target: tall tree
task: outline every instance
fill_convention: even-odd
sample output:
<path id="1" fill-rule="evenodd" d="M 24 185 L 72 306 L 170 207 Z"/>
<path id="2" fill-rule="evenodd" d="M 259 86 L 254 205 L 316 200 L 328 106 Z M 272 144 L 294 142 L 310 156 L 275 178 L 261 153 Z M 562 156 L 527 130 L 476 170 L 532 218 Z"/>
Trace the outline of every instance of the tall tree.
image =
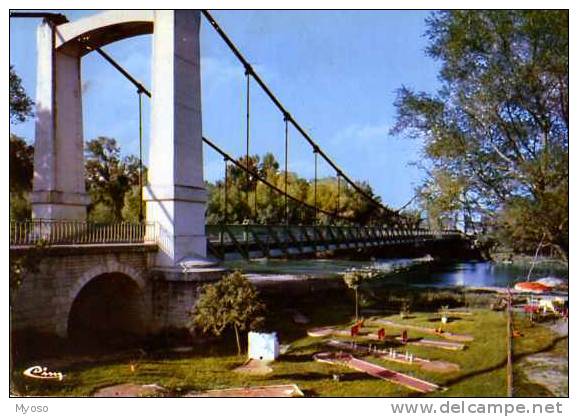
<path id="1" fill-rule="evenodd" d="M 493 227 L 506 234 L 518 249 L 537 245 L 541 238 L 564 258 L 568 254 L 568 12 L 561 10 L 492 10 L 488 11 L 447 11 L 433 13 L 427 21 L 429 44 L 427 54 L 441 62 L 440 78 L 443 87 L 434 95 L 403 87 L 399 90 L 396 102 L 398 117 L 393 133 L 403 132 L 410 137 L 422 137 L 425 143 L 424 152 L 428 160 L 429 177 L 424 187 L 427 205 L 436 207 L 450 216 L 452 211 L 469 211 L 472 216 L 491 218 Z M 558 210 L 550 210 L 555 200 Z"/>
<path id="2" fill-rule="evenodd" d="M 10 116 L 10 120 L 12 123 L 17 122 L 24 122 L 29 117 L 33 115 L 33 101 L 28 96 L 22 84 L 22 80 L 15 71 L 12 65 L 10 65 L 9 76 L 9 96 Z"/>
<path id="3" fill-rule="evenodd" d="M 10 218 L 13 220 L 23 220 L 31 218 L 31 208 L 29 200 L 29 194 L 32 189 L 33 167 L 33 158 L 34 150 L 33 146 L 27 144 L 25 140 L 17 135 L 11 134 L 9 144 L 9 179 L 10 201 Z"/>
<path id="4" fill-rule="evenodd" d="M 29 199 L 29 194 L 32 188 L 33 164 L 33 147 L 27 144 L 24 138 L 19 137 L 10 133 L 9 146 L 9 172 L 10 208 L 10 218 L 13 220 L 23 220 L 31 217 L 31 209 Z M 11 123 L 20 123 L 24 121 L 33 114 L 33 102 L 28 96 L 22 85 L 21 79 L 15 71 L 12 65 L 10 65 L 9 78 L 9 110 Z"/>
<path id="5" fill-rule="evenodd" d="M 9 159 L 10 163 L 9 172 L 9 187 L 11 192 L 16 192 L 31 191 L 32 187 L 33 169 L 33 160 L 34 150 L 33 146 L 27 144 L 24 139 L 14 134 L 10 134 L 9 147 Z"/>
<path id="6" fill-rule="evenodd" d="M 133 187 L 139 185 L 139 161 L 134 155 L 121 158 L 120 149 L 115 139 L 104 137 L 99 137 L 86 143 L 85 154 L 86 178 L 86 184 L 88 192 L 91 197 L 91 205 L 89 209 L 89 219 L 102 222 L 123 221 L 123 208 L 125 204 L 125 195 L 130 192 Z"/>

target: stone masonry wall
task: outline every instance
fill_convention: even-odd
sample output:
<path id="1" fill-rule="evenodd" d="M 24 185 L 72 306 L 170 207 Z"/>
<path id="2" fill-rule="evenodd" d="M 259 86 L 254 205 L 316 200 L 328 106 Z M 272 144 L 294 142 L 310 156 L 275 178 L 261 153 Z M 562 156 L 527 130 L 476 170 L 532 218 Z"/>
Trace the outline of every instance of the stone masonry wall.
<path id="1" fill-rule="evenodd" d="M 198 297 L 200 286 L 207 282 L 214 281 L 220 278 L 222 271 L 216 270 L 199 273 L 166 272 L 152 269 L 156 253 L 154 248 L 126 246 L 128 247 L 88 247 L 50 248 L 39 263 L 37 272 L 25 274 L 21 285 L 17 291 L 11 311 L 11 327 L 13 331 L 30 331 L 52 334 L 63 338 L 67 337 L 70 310 L 74 301 L 84 286 L 99 275 L 111 273 L 123 274 L 136 283 L 142 296 L 143 328 L 142 333 L 155 334 L 166 328 L 187 328 L 190 320 L 190 313 Z M 11 256 L 17 254 L 11 251 Z"/>
<path id="2" fill-rule="evenodd" d="M 93 250 L 86 248 L 65 251 L 61 248 L 49 250 L 39 263 L 37 272 L 24 273 L 22 282 L 15 295 L 11 313 L 11 322 L 12 330 L 33 330 L 38 332 L 49 333 L 62 337 L 67 337 L 68 315 L 74 300 L 84 286 L 95 277 L 108 273 L 119 273 L 127 276 L 137 284 L 142 293 L 146 311 L 150 311 L 152 302 L 151 287 L 147 274 L 155 253 L 145 250 Z"/>

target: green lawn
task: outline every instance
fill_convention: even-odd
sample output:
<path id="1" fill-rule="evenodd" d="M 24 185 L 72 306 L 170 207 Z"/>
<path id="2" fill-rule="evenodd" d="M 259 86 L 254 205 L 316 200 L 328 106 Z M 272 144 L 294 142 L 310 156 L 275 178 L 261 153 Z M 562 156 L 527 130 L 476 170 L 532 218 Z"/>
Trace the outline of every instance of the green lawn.
<path id="1" fill-rule="evenodd" d="M 212 344 L 195 345 L 192 352 L 180 355 L 163 353 L 150 354 L 138 362 L 137 370 L 132 372 L 130 355 L 115 359 L 94 357 L 93 361 L 73 364 L 57 370 L 66 373 L 63 382 L 34 381 L 21 376 L 22 370 L 33 363 L 21 363 L 16 366 L 12 380 L 16 393 L 27 395 L 88 396 L 97 388 L 120 383 L 155 383 L 169 389 L 170 395 L 181 395 L 189 391 L 243 386 L 294 383 L 308 396 L 409 396 L 422 395 L 403 387 L 386 382 L 346 368 L 313 362 L 311 355 L 325 349 L 324 339 L 306 337 L 306 327 L 332 324 L 347 325 L 351 317 L 352 306 L 347 296 L 333 298 L 331 307 L 328 300 L 314 299 L 301 303 L 299 310 L 313 320 L 308 326 L 294 324 L 281 304 L 269 303 L 268 328 L 277 329 L 282 344 L 290 344 L 290 350 L 272 365 L 273 373 L 263 376 L 249 376 L 230 371 L 242 363 L 243 359 L 235 355 L 235 344 L 230 334 Z M 507 393 L 505 368 L 506 354 L 505 314 L 484 309 L 472 310 L 474 314 L 456 319 L 447 325 L 447 330 L 456 333 L 468 333 L 475 337 L 466 350 L 458 352 L 411 346 L 407 350 L 421 357 L 459 363 L 461 371 L 451 374 L 439 374 L 421 371 L 416 367 L 394 363 L 372 358 L 375 363 L 428 380 L 446 388 L 433 396 L 503 396 Z M 515 354 L 518 359 L 530 353 L 551 349 L 557 346 L 556 335 L 544 326 L 531 326 L 519 317 L 515 326 L 524 333 L 524 337 L 515 339 Z M 515 369 L 516 377 L 516 391 L 519 395 L 548 396 L 548 391 L 525 380 L 519 369 Z M 404 322 L 425 326 L 436 326 L 432 312 L 416 312 Z M 332 380 L 334 372 L 342 375 L 340 382 Z M 398 315 L 391 315 L 387 319 L 401 321 Z M 433 336 L 409 332 L 409 336 Z"/>

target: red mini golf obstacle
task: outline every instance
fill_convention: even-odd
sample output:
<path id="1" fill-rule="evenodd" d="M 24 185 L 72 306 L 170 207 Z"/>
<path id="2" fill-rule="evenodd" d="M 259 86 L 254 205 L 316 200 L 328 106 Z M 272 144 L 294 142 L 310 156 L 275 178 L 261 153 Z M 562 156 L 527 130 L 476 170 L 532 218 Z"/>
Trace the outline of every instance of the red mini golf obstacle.
<path id="1" fill-rule="evenodd" d="M 429 393 L 441 389 L 438 385 L 388 369 L 382 367 L 356 358 L 350 354 L 344 353 L 323 352 L 313 355 L 314 360 L 320 362 L 335 365 L 342 365 L 368 374 L 374 377 L 382 379 L 386 381 L 401 385 L 413 390 L 423 393 Z"/>
<path id="2" fill-rule="evenodd" d="M 404 344 L 443 349 L 456 351 L 466 349 L 464 344 L 446 341 L 421 338 L 415 338 L 415 339 L 399 337 L 390 337 L 390 339 L 394 339 Z M 342 330 L 331 326 L 312 328 L 307 331 L 307 333 L 310 337 L 325 337 L 330 336 L 351 337 L 351 330 Z M 378 331 L 378 333 L 365 333 L 367 334 L 356 333 L 355 338 L 357 340 L 373 340 L 377 341 L 389 338 L 384 333 L 382 338 Z"/>
<path id="3" fill-rule="evenodd" d="M 445 331 L 428 327 L 423 327 L 414 325 L 397 323 L 392 321 L 377 319 L 373 321 L 380 325 L 384 325 L 388 327 L 407 329 L 439 336 L 448 340 L 459 342 L 470 342 L 474 340 L 474 338 L 472 335 L 462 334 L 457 334 Z"/>

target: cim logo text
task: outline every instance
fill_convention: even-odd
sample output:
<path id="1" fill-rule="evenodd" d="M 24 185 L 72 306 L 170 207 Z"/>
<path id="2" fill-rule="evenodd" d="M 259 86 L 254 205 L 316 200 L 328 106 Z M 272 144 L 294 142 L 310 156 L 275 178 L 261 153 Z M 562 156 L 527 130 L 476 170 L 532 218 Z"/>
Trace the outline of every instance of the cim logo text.
<path id="1" fill-rule="evenodd" d="M 32 378 L 36 379 L 57 380 L 62 381 L 64 375 L 60 372 L 53 372 L 48 370 L 47 367 L 44 367 L 37 365 L 29 368 L 23 371 L 23 375 Z"/>

